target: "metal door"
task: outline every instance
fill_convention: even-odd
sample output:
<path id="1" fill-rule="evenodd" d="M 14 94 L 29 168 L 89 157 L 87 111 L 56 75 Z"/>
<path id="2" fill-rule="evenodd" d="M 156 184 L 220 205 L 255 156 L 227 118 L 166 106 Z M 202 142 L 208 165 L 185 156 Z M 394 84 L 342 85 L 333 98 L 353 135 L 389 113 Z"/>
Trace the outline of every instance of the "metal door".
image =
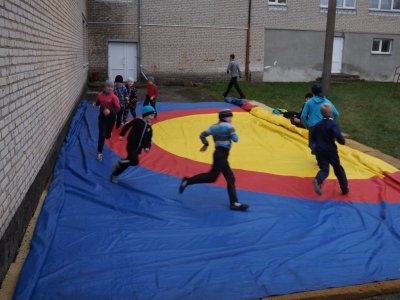
<path id="1" fill-rule="evenodd" d="M 113 80 L 116 75 L 122 75 L 125 81 L 128 76 L 132 76 L 136 82 L 137 74 L 137 43 L 113 42 L 109 42 L 108 47 L 108 70 L 109 78 Z"/>
<path id="2" fill-rule="evenodd" d="M 342 60 L 343 50 L 344 38 L 340 37 L 335 37 L 334 40 L 333 50 L 332 65 L 332 73 L 341 73 L 342 67 Z"/>

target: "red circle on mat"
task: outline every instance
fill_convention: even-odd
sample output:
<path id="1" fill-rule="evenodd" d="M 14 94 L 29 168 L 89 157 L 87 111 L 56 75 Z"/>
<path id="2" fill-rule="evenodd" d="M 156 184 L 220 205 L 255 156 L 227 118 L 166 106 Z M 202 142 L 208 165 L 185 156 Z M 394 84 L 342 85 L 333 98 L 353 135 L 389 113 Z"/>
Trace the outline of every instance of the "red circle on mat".
<path id="1" fill-rule="evenodd" d="M 312 186 L 312 179 L 292 176 L 285 176 L 252 171 L 240 170 L 233 169 L 236 179 L 236 188 L 249 191 L 273 194 L 289 197 L 318 200 L 326 200 L 347 201 L 371 203 L 377 203 L 384 200 L 390 203 L 400 203 L 400 172 L 389 174 L 383 179 L 378 177 L 374 177 L 367 179 L 353 179 L 349 180 L 350 193 L 344 196 L 340 194 L 340 189 L 337 180 L 325 180 L 323 188 L 324 194 L 321 196 L 316 195 Z M 192 176 L 198 173 L 207 172 L 212 168 L 209 164 L 195 161 L 172 154 L 154 144 L 149 154 L 142 154 L 140 157 L 140 165 L 145 168 L 161 173 L 178 177 L 188 176 Z M 188 115 L 217 113 L 220 109 L 195 109 L 193 110 L 178 110 L 167 112 L 162 112 L 158 114 L 158 119 L 153 122 L 154 123 Z M 118 141 L 119 130 L 114 129 L 111 139 L 105 142 L 109 147 L 121 157 L 126 157 L 126 140 L 122 141 Z M 221 186 L 226 185 L 222 174 L 214 185 Z M 243 112 L 243 110 L 237 108 L 233 111 Z"/>

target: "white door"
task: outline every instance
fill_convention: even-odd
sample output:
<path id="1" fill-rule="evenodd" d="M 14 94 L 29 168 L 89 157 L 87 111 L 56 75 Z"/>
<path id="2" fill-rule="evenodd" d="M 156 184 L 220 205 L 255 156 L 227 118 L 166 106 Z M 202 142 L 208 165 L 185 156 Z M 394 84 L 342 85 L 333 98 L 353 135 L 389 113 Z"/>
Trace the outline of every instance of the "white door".
<path id="1" fill-rule="evenodd" d="M 332 73 L 341 73 L 342 67 L 342 60 L 343 50 L 344 38 L 340 37 L 335 37 L 334 40 L 333 50 L 332 63 Z"/>
<path id="2" fill-rule="evenodd" d="M 136 82 L 137 75 L 137 44 L 135 43 L 113 42 L 109 42 L 108 47 L 108 71 L 109 77 L 112 81 L 117 75 L 122 75 L 125 81 L 128 76 L 132 76 Z"/>

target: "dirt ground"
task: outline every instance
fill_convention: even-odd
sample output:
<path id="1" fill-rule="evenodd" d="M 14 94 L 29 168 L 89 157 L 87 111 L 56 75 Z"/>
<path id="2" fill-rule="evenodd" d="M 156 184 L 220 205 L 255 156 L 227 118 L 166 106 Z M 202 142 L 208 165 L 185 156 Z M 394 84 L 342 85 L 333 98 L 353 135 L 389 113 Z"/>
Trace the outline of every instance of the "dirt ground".
<path id="1" fill-rule="evenodd" d="M 288 295 L 264 298 L 270 300 L 312 300 L 327 299 L 342 300 L 353 299 L 376 300 L 400 300 L 400 280 L 395 280 L 340 288 L 336 288 Z M 30 244 L 35 226 L 47 191 L 44 191 L 36 211 L 27 230 L 15 261 L 11 266 L 5 279 L 0 289 L 0 300 L 6 300 L 11 299 L 15 289 L 22 266 L 29 252 Z M 214 101 L 206 95 L 200 95 L 196 100 L 184 94 L 188 87 L 178 86 L 159 86 L 159 100 L 167 102 L 183 102 Z M 381 159 L 399 168 L 400 168 L 400 160 L 384 154 L 376 150 L 356 142 L 348 139 L 348 144 L 352 147 Z M 98 92 L 101 91 L 101 86 L 91 86 L 83 99 L 94 100 Z M 139 99 L 144 99 L 146 91 L 144 87 L 138 87 L 138 93 Z"/>

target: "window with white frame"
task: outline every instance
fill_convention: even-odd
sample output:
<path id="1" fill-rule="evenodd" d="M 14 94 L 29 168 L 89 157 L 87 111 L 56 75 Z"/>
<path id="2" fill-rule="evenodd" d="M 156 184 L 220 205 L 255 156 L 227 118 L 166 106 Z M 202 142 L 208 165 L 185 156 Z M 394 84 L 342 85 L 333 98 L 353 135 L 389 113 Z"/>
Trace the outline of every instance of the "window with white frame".
<path id="1" fill-rule="evenodd" d="M 337 0 L 337 6 L 335 6 L 339 9 L 355 9 L 356 7 L 356 0 Z M 320 0 L 320 7 L 325 8 L 327 9 L 329 0 Z"/>
<path id="2" fill-rule="evenodd" d="M 268 0 L 269 5 L 287 5 L 287 0 Z"/>
<path id="3" fill-rule="evenodd" d="M 371 53 L 376 54 L 391 54 L 392 42 L 392 40 L 390 39 L 373 39 L 372 49 Z"/>
<path id="4" fill-rule="evenodd" d="M 369 0 L 369 6 L 370 10 L 375 10 L 392 11 L 396 11 L 400 12 L 400 0 Z"/>

